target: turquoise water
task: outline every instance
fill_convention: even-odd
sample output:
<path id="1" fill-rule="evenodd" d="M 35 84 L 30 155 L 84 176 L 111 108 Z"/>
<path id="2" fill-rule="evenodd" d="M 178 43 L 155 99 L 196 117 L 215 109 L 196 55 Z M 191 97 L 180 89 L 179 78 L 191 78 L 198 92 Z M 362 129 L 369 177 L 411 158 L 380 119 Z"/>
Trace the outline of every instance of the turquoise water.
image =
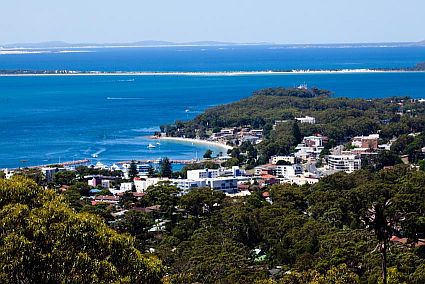
<path id="1" fill-rule="evenodd" d="M 21 166 L 20 160 L 27 160 L 27 165 L 51 163 L 87 158 L 108 163 L 132 159 L 155 159 L 166 156 L 181 159 L 188 159 L 203 155 L 208 147 L 168 141 L 162 141 L 159 147 L 148 151 L 147 146 L 151 141 L 146 137 L 159 129 L 159 125 L 173 122 L 177 119 L 191 119 L 207 108 L 215 105 L 232 102 L 248 96 L 255 90 L 266 87 L 284 86 L 291 87 L 305 82 L 309 85 L 332 90 L 335 96 L 358 97 L 367 98 L 397 96 L 425 97 L 425 73 L 371 73 L 365 74 L 301 74 L 279 75 L 211 76 L 78 76 L 0 77 L 0 168 Z M 115 66 L 112 70 L 191 71 L 267 70 L 295 66 L 297 62 L 306 62 L 304 56 L 309 51 L 301 50 L 297 60 L 291 49 L 289 55 L 282 51 L 274 55 L 267 48 L 265 56 L 260 49 L 246 51 L 259 57 L 248 59 L 245 53 L 239 56 L 236 50 L 231 60 L 226 50 L 221 63 L 216 48 L 212 53 L 197 50 L 191 60 L 188 55 L 173 57 L 179 51 L 174 51 L 156 64 L 153 60 L 159 51 L 134 50 L 129 54 L 112 50 L 90 53 L 72 54 L 71 58 L 80 60 L 71 61 L 67 54 L 17 55 L 11 56 L 0 55 L 0 69 L 60 69 L 64 67 L 75 70 L 110 70 L 112 62 L 127 60 Z M 358 62 L 356 69 L 373 64 L 393 67 L 414 65 L 411 63 L 425 60 L 425 49 L 381 49 L 381 56 L 375 49 L 368 53 L 362 49 L 352 49 L 352 61 Z M 310 51 L 313 55 L 322 54 L 318 59 L 311 59 L 313 66 L 347 68 L 342 62 L 347 62 L 346 54 L 339 49 L 334 49 L 335 59 L 329 49 L 321 50 Z M 153 59 L 144 65 L 140 58 L 148 58 L 149 52 L 153 52 Z M 281 63 L 282 53 L 294 63 Z M 91 154 L 98 154 L 98 159 L 92 159 Z M 261 60 L 262 56 L 268 58 L 264 64 Z M 387 58 L 397 58 L 396 64 Z M 199 53 L 206 52 L 204 60 Z M 173 63 L 188 60 L 180 65 Z M 210 70 L 206 67 L 211 60 Z M 217 153 L 221 149 L 212 149 Z M 136 58 L 133 62 L 131 54 Z"/>

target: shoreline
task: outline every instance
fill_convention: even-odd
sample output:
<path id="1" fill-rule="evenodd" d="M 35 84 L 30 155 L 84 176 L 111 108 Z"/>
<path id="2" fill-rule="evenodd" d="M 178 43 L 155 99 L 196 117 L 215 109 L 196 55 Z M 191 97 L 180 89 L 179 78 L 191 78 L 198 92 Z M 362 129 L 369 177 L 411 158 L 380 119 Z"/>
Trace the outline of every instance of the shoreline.
<path id="1" fill-rule="evenodd" d="M 287 75 L 310 74 L 358 74 L 381 73 L 424 73 L 425 71 L 417 70 L 385 70 L 363 69 L 342 69 L 340 70 L 301 70 L 279 71 L 265 70 L 267 71 L 232 71 L 192 72 L 188 71 L 178 72 L 156 72 L 152 71 L 140 72 L 123 72 L 119 71 L 115 72 L 87 71 L 88 72 L 70 71 L 66 71 L 70 73 L 4 73 L 0 73 L 0 77 L 18 77 L 41 76 L 223 76 L 241 76 L 264 75 Z"/>
<path id="2" fill-rule="evenodd" d="M 161 137 L 151 136 L 150 139 L 155 140 L 164 140 L 181 142 L 188 143 L 197 144 L 214 146 L 214 147 L 230 150 L 234 148 L 231 146 L 222 144 L 222 143 L 205 140 L 188 138 L 176 137 Z"/>

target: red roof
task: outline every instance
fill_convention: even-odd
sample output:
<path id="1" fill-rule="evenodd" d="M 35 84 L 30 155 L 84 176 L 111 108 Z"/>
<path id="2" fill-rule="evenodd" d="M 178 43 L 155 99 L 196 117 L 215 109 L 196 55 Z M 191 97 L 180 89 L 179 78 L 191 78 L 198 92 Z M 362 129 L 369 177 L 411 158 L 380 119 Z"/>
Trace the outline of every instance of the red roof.
<path id="1" fill-rule="evenodd" d="M 267 179 L 272 179 L 277 177 L 269 174 L 265 174 L 260 176 L 262 177 L 260 178 Z"/>

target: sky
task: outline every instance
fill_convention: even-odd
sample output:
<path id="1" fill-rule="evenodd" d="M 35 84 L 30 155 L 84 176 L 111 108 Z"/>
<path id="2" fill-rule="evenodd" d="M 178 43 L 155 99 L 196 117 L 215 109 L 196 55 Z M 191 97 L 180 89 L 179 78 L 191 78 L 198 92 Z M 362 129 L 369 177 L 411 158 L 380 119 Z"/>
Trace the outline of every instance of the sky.
<path id="1" fill-rule="evenodd" d="M 2 0 L 0 7 L 0 44 L 54 41 L 64 41 L 74 43 L 121 43 L 148 40 L 161 40 L 177 42 L 206 41 L 220 41 L 246 43 L 251 42 L 263 42 L 288 44 L 303 43 L 399 42 L 425 40 L 425 0 L 256 0 L 71 0 Z"/>

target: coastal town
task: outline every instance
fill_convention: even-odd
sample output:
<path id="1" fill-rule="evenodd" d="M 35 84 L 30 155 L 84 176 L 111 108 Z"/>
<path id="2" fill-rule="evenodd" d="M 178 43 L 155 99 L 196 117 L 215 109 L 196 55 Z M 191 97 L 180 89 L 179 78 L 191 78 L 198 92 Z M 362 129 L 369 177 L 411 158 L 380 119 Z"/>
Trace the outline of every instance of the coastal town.
<path id="1" fill-rule="evenodd" d="M 240 146 L 244 143 L 255 145 L 261 143 L 263 138 L 263 130 L 249 127 L 224 128 L 213 134 L 206 140 L 168 137 L 163 133 L 154 139 L 175 139 L 189 143 L 201 143 L 223 147 L 227 154 L 219 153 L 214 157 L 211 156 L 212 151 L 208 150 L 204 158 L 196 160 L 170 160 L 166 158 L 169 165 L 168 174 L 163 174 L 160 169 L 162 160 L 154 161 L 131 161 L 116 163 L 108 166 L 100 162 L 87 166 L 77 166 L 81 163 L 88 164 L 90 159 L 52 166 L 43 166 L 26 169 L 3 170 L 4 177 L 8 179 L 15 174 L 21 174 L 27 171 L 39 171 L 41 184 L 58 186 L 60 191 L 65 191 L 69 188 L 70 184 L 58 182 L 58 176 L 68 173 L 76 179 L 82 180 L 90 187 L 89 195 L 80 197 L 90 201 L 92 205 L 103 203 L 117 205 L 124 194 L 131 193 L 134 197 L 141 198 L 150 187 L 163 183 L 171 184 L 180 190 L 179 195 L 185 195 L 193 189 L 206 187 L 212 190 L 221 191 L 230 197 L 247 196 L 253 191 L 263 190 L 263 196 L 270 201 L 267 188 L 275 184 L 291 184 L 301 186 L 315 184 L 322 178 L 340 172 L 351 173 L 361 169 L 365 161 L 371 160 L 382 152 L 389 151 L 396 138 L 391 139 L 388 143 L 382 143 L 378 133 L 365 136 L 355 136 L 346 144 L 328 148 L 329 138 L 320 134 L 303 137 L 302 142 L 295 146 L 293 154 L 271 156 L 268 163 L 247 170 L 245 166 L 235 165 L 226 168 L 226 162 L 232 159 L 232 152 L 233 146 Z M 201 165 L 201 169 L 188 170 L 184 173 L 178 172 L 172 173 L 172 163 L 196 164 Z M 315 117 L 307 117 L 294 118 L 299 123 L 315 124 Z M 114 174 L 88 174 L 80 177 L 78 168 L 86 168 L 88 172 L 103 172 Z M 402 162 L 413 167 L 420 167 L 409 163 L 408 154 L 400 157 Z M 421 147 L 420 157 L 425 157 L 425 147 Z M 409 137 L 416 137 L 421 133 L 410 133 Z M 275 121 L 275 126 L 286 121 Z M 72 178 L 69 183 L 73 182 Z"/>
<path id="2" fill-rule="evenodd" d="M 172 283 L 219 283 L 224 276 L 228 283 L 238 283 L 238 279 L 247 278 L 246 283 L 255 283 L 256 279 L 300 283 L 312 273 L 326 279 L 323 283 L 332 283 L 333 272 L 352 279 L 348 283 L 375 283 L 379 273 L 363 267 L 379 267 L 379 257 L 385 254 L 407 255 L 407 259 L 417 258 L 425 246 L 423 211 L 425 168 L 425 100 L 404 97 L 379 99 L 333 98 L 330 91 L 308 87 L 304 84 L 294 88 L 272 88 L 256 91 L 249 97 L 234 103 L 212 107 L 193 119 L 164 125 L 138 146 L 153 154 L 165 144 L 201 145 L 206 152 L 187 160 L 168 157 L 150 160 L 141 156 L 131 160 L 108 163 L 102 159 L 103 152 L 95 152 L 89 157 L 50 165 L 28 166 L 0 171 L 0 203 L 13 203 L 16 212 L 8 213 L 9 205 L 3 207 L 5 226 L 13 236 L 23 214 L 31 223 L 18 245 L 25 247 L 27 236 L 42 247 L 65 244 L 86 247 L 95 252 L 91 257 L 98 257 L 99 248 L 109 248 L 112 255 L 121 254 L 119 264 L 133 254 L 115 247 L 129 246 L 140 258 L 165 270 L 159 277 L 174 279 Z M 392 271 L 402 271 L 417 283 L 423 283 L 424 277 L 421 268 L 411 269 L 404 258 L 396 261 L 389 259 Z M 377 236 L 374 229 L 376 212 L 382 220 L 388 220 L 380 228 L 385 236 Z M 341 255 L 341 249 L 354 243 L 360 247 Z M 108 238 L 101 237 L 102 232 L 115 235 L 113 244 L 105 243 Z M 129 283 L 144 283 L 131 274 Z M 77 259 L 87 251 L 83 249 L 72 256 Z M 138 262 L 128 261 L 123 267 L 134 267 Z M 43 229 L 48 242 L 37 237 Z M 370 254 L 377 242 L 382 249 Z M 14 248 L 16 240 L 12 239 L 8 246 Z M 41 260 L 50 257 L 41 252 Z M 234 272 L 236 261 L 240 267 Z M 358 282 L 360 276 L 367 280 Z"/>

